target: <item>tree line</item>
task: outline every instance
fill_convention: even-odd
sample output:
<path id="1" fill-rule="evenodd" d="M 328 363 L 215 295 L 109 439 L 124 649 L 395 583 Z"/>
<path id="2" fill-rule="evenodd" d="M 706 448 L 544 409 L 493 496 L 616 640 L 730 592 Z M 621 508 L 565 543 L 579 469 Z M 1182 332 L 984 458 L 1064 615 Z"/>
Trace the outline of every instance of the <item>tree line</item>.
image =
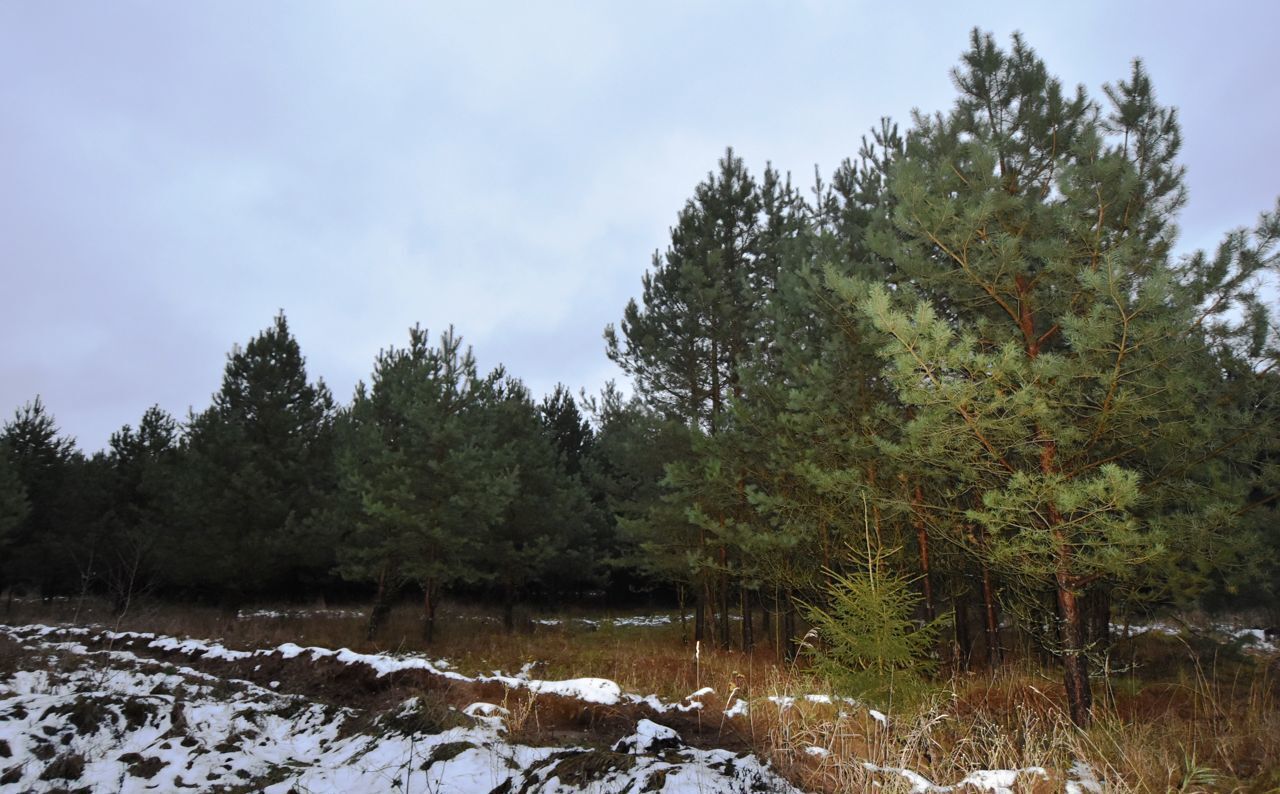
<path id="1" fill-rule="evenodd" d="M 609 586 L 608 567 L 618 556 L 606 497 L 611 490 L 596 443 L 630 449 L 626 429 L 599 435 L 588 423 L 574 398 L 563 385 L 537 403 L 525 384 L 500 368 L 484 374 L 451 327 L 434 340 L 421 327 L 410 328 L 408 344 L 380 352 L 369 383 L 359 385 L 350 404 L 338 407 L 323 382 L 309 380 L 300 349 L 282 312 L 268 328 L 228 355 L 222 382 L 209 407 L 180 423 L 156 406 L 111 436 L 107 449 L 86 457 L 66 438 L 39 397 L 19 409 L 0 434 L 0 532 L 3 586 L 47 596 L 89 593 L 107 594 L 121 612 L 142 591 L 214 601 L 234 609 L 250 598 L 305 596 L 347 590 L 376 596 L 368 631 L 374 634 L 392 602 L 408 589 L 423 597 L 424 632 L 429 638 L 441 593 L 454 589 L 501 599 L 509 626 L 515 604 L 530 594 L 566 599 Z M 623 409 L 615 391 L 607 391 L 598 410 L 610 426 Z M 627 587 L 626 573 L 613 577 L 614 586 Z"/>
<path id="2" fill-rule="evenodd" d="M 540 401 L 501 368 L 483 375 L 452 328 L 437 339 L 414 327 L 406 347 L 384 350 L 348 405 L 337 407 L 323 383 L 311 383 L 283 315 L 242 350 L 233 350 L 212 406 L 181 424 L 154 407 L 89 459 L 74 451 L 37 399 L 5 425 L 0 463 L 0 530 L 6 582 L 49 593 L 96 587 L 123 603 L 143 585 L 227 600 L 356 582 L 376 595 L 371 634 L 397 594 L 417 593 L 429 635 L 442 592 L 488 593 L 510 608 L 531 593 L 564 598 L 606 587 L 663 586 L 692 612 L 695 640 L 750 649 L 760 634 L 788 655 L 811 624 L 843 664 L 874 666 L 856 645 L 880 627 L 938 641 L 904 643 L 907 667 L 945 646 L 956 663 L 998 665 L 1013 642 L 1060 664 L 1074 719 L 1090 721 L 1090 662 L 1109 646 L 1112 620 L 1160 606 L 1275 606 L 1279 345 L 1261 283 L 1276 270 L 1280 211 L 1263 213 L 1255 227 L 1229 232 L 1214 252 L 1175 256 L 1176 215 L 1187 199 L 1176 110 L 1160 105 L 1141 62 L 1097 97 L 1064 87 L 1019 36 L 1005 49 L 977 30 L 953 75 L 957 96 L 951 109 L 876 126 L 853 157 L 803 191 L 770 166 L 756 178 L 731 148 L 688 200 L 618 324 L 605 329 L 606 352 L 633 381 L 631 398 L 611 386 L 592 398 L 560 388 Z M 867 632 L 838 630 L 868 619 Z"/>

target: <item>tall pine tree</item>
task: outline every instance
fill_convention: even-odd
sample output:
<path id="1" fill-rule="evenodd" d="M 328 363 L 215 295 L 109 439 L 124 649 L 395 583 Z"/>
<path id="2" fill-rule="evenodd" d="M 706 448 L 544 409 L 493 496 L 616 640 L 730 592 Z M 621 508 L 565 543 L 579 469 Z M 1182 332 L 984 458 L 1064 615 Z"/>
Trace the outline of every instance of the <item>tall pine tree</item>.
<path id="1" fill-rule="evenodd" d="M 307 540 L 316 529 L 312 520 L 333 480 L 332 453 L 333 401 L 325 384 L 308 381 L 304 358 L 282 312 L 268 328 L 229 355 L 221 386 L 208 410 L 191 417 L 187 429 L 183 500 L 190 506 L 178 544 L 168 556 L 176 580 L 219 593 L 230 607 L 249 594 L 310 584 L 333 564 L 325 546 Z"/>
<path id="2" fill-rule="evenodd" d="M 1226 528 L 1211 517 L 1223 509 L 1203 479 L 1183 463 L 1211 458 L 1223 430 L 1196 409 L 1217 387 L 1202 369 L 1209 352 L 1195 325 L 1199 302 L 1168 258 L 1173 212 L 1182 202 L 1176 117 L 1157 103 L 1141 65 L 1109 92 L 1114 108 L 1108 117 L 1080 89 L 1068 95 L 1019 36 L 1007 52 L 977 30 L 954 78 L 961 95 L 951 113 L 916 118 L 903 159 L 893 168 L 888 186 L 896 203 L 891 222 L 872 231 L 871 249 L 903 273 L 911 290 L 874 288 L 866 295 L 850 280 L 838 284 L 884 334 L 885 375 L 911 413 L 899 441 L 924 468 L 964 466 L 957 484 L 973 496 L 967 518 L 986 532 L 989 560 L 1027 592 L 1051 592 L 1071 716 L 1081 726 L 1089 723 L 1091 702 L 1084 598 L 1092 591 L 1125 585 L 1166 558 L 1176 529 Z"/>
<path id="3" fill-rule="evenodd" d="M 78 457 L 73 439 L 61 435 L 55 421 L 40 398 L 36 398 L 15 411 L 14 418 L 4 424 L 0 437 L 0 445 L 7 448 L 10 467 L 23 491 L 28 508 L 9 534 L 9 552 L 0 566 L 7 583 L 37 587 L 45 597 L 68 591 L 75 585 L 77 578 L 76 561 L 71 552 L 71 529 L 68 525 L 69 499 L 67 487 L 71 469 Z"/>

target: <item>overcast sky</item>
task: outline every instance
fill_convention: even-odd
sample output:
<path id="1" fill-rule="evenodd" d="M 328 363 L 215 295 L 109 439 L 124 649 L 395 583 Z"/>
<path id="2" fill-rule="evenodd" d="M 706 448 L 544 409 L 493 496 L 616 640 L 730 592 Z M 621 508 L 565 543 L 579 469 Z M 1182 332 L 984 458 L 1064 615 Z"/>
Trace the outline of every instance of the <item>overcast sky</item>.
<path id="1" fill-rule="evenodd" d="M 880 117 L 947 108 L 954 96 L 949 76 L 975 24 L 1001 38 L 1020 29 L 1063 82 L 1091 89 L 1125 77 L 1132 57 L 1145 59 L 1161 100 L 1180 107 L 1191 196 L 1182 220 L 1182 248 L 1212 245 L 1230 227 L 1248 224 L 1280 194 L 1278 3 L 1124 3 L 585 2 L 570 3 L 85 3 L 0 1 L 0 417 L 40 394 L 63 429 L 91 452 L 155 402 L 180 418 L 209 404 L 232 344 L 247 342 L 283 307 L 309 366 L 345 402 L 381 347 L 404 344 L 415 321 L 436 332 L 453 323 L 486 368 L 501 362 L 541 394 L 560 382 L 594 391 L 617 373 L 603 354 L 602 328 L 617 319 L 685 199 L 730 144 L 756 173 L 769 161 L 808 184 L 815 164 L 828 174 Z"/>

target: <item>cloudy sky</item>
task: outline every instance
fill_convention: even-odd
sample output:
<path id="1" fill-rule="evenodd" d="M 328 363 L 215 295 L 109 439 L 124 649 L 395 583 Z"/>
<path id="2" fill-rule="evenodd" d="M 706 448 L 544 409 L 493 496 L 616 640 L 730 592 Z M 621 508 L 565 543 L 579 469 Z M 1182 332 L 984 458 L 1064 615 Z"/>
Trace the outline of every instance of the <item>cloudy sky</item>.
<path id="1" fill-rule="evenodd" d="M 954 94 L 948 77 L 975 24 L 1002 38 L 1019 29 L 1065 82 L 1097 89 L 1126 75 L 1131 57 L 1145 58 L 1162 100 L 1181 110 L 1192 199 L 1183 216 L 1183 248 L 1213 245 L 1223 230 L 1250 222 L 1280 194 L 1278 4 L 1228 2 L 1208 16 L 1203 3 L 900 3 L 815 2 L 473 3 L 85 3 L 0 1 L 0 417 L 40 394 L 62 427 L 91 452 L 155 402 L 179 417 L 208 405 L 233 342 L 245 343 L 283 307 L 309 364 L 345 402 L 381 347 L 403 343 L 415 321 L 435 332 L 454 323 L 486 368 L 502 362 L 540 393 L 560 382 L 594 391 L 616 373 L 602 352 L 601 329 L 617 319 L 684 200 L 729 144 L 758 172 L 768 160 L 807 183 L 816 163 L 827 174 L 881 116 L 947 108 Z"/>

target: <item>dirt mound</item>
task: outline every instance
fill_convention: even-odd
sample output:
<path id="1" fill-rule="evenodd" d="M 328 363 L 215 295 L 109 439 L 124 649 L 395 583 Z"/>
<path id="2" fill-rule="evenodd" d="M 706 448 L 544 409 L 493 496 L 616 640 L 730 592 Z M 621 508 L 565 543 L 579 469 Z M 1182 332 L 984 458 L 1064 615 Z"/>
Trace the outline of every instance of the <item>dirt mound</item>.
<path id="1" fill-rule="evenodd" d="M 414 668 L 382 672 L 367 664 L 345 660 L 334 654 L 287 653 L 279 649 L 256 652 L 242 659 L 210 654 L 201 646 L 154 647 L 147 637 L 113 637 L 108 633 L 75 639 L 91 647 L 102 649 L 122 648 L 138 655 L 186 666 L 221 678 L 245 680 L 280 693 L 300 695 L 310 700 L 374 715 L 386 713 L 412 697 L 460 711 L 473 702 L 500 704 L 513 715 L 508 721 L 513 738 L 520 741 L 583 744 L 604 749 L 633 731 L 640 720 L 647 719 L 678 731 L 692 747 L 727 749 L 738 753 L 750 750 L 748 739 L 723 713 L 725 705 L 713 694 L 683 704 L 685 708 L 659 711 L 646 702 L 608 704 L 594 703 L 552 692 L 539 692 L 493 680 L 464 680 L 429 669 Z"/>

